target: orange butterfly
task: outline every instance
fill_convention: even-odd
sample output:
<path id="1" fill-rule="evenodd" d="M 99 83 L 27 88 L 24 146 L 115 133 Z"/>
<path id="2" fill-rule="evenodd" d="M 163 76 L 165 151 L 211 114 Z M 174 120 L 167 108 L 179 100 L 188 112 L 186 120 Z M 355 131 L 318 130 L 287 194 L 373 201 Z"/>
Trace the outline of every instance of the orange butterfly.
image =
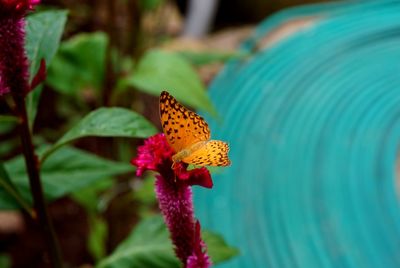
<path id="1" fill-rule="evenodd" d="M 226 166 L 230 165 L 230 161 L 228 157 L 229 146 L 226 142 L 215 140 L 210 140 L 210 131 L 208 125 L 202 117 L 191 111 L 182 105 L 172 96 L 167 91 L 162 91 L 160 97 L 160 117 L 163 130 L 169 144 L 174 150 L 176 154 L 172 156 L 173 163 L 182 162 L 189 164 L 193 164 L 199 166 Z"/>

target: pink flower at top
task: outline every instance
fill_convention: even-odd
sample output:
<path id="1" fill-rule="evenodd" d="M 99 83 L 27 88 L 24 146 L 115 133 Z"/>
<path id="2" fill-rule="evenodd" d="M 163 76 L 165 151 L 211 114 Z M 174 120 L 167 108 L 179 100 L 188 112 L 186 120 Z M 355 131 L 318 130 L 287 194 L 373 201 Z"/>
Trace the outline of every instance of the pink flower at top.
<path id="1" fill-rule="evenodd" d="M 13 16 L 17 15 L 22 16 L 23 16 L 27 13 L 26 12 L 33 9 L 36 4 L 37 6 L 40 2 L 40 0 L 0 0 L 0 8 L 1 12 L 6 11 Z"/>
<path id="2" fill-rule="evenodd" d="M 6 93 L 11 92 L 18 95 L 25 95 L 30 89 L 28 82 L 29 75 L 28 68 L 29 64 L 26 56 L 24 47 L 25 35 L 25 31 L 24 27 L 25 23 L 24 18 L 28 11 L 41 2 L 37 0 L 0 0 L 0 96 Z"/>

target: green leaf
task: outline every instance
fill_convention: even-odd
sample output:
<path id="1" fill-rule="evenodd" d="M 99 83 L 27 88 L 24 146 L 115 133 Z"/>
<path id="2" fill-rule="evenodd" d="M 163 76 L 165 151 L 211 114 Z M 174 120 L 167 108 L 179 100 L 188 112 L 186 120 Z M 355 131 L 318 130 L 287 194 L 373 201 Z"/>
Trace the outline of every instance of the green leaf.
<path id="1" fill-rule="evenodd" d="M 111 178 L 107 178 L 97 181 L 95 185 L 90 185 L 87 187 L 73 193 L 72 194 L 72 198 L 85 208 L 90 213 L 96 214 L 98 212 L 100 208 L 99 201 L 100 203 L 99 194 L 107 189 L 111 188 L 113 184 L 113 180 Z"/>
<path id="2" fill-rule="evenodd" d="M 105 59 L 108 42 L 107 35 L 101 32 L 91 33 L 79 34 L 62 43 L 58 52 L 49 68 L 47 82 L 50 85 L 56 90 L 61 93 L 69 95 L 76 95 L 81 89 L 94 89 L 98 91 L 102 88 L 105 71 Z"/>
<path id="3" fill-rule="evenodd" d="M 192 107 L 204 110 L 215 116 L 217 115 L 215 108 L 212 104 L 199 77 L 187 60 L 178 54 L 157 50 L 151 50 L 145 54 L 131 74 L 121 80 L 118 86 L 120 90 L 128 86 L 132 86 L 144 92 L 158 96 L 162 90 L 166 90 L 180 101 Z"/>
<path id="4" fill-rule="evenodd" d="M 178 53 L 195 65 L 204 65 L 213 63 L 218 62 L 224 62 L 229 60 L 238 59 L 243 59 L 249 56 L 249 54 L 238 52 L 212 52 L 208 51 L 200 52 L 184 51 L 182 51 Z"/>
<path id="5" fill-rule="evenodd" d="M 91 185 L 95 184 L 100 180 L 116 175 L 129 172 L 133 172 L 134 168 L 129 163 L 120 163 L 104 159 L 97 156 L 74 148 L 65 147 L 54 153 L 53 157 L 43 164 L 41 168 L 41 178 L 45 196 L 47 200 L 53 200 L 74 192 Z M 23 157 L 19 156 L 5 163 L 5 168 L 8 172 L 13 183 L 25 200 L 31 201 L 30 189 Z M 19 206 L 2 201 L 7 199 L 0 191 L 0 209 L 17 209 Z M 41 148 L 37 151 L 42 152 L 48 148 Z"/>
<path id="6" fill-rule="evenodd" d="M 41 161 L 44 162 L 47 157 L 56 150 L 67 143 L 80 138 L 89 136 L 106 137 L 119 137 L 142 138 L 150 136 L 157 133 L 157 129 L 148 121 L 140 115 L 130 110 L 118 107 L 106 108 L 103 107 L 91 112 L 85 117 L 75 126 L 71 129 L 44 154 Z"/>
<path id="7" fill-rule="evenodd" d="M 140 8 L 146 11 L 150 11 L 155 9 L 159 6 L 165 1 L 162 0 L 139 0 Z"/>
<path id="8" fill-rule="evenodd" d="M 153 175 L 152 177 L 148 177 L 144 179 L 139 181 L 135 187 L 134 195 L 134 199 L 144 204 L 148 205 L 152 205 L 156 204 L 157 201 L 154 190 L 155 178 Z"/>
<path id="9" fill-rule="evenodd" d="M 33 90 L 27 94 L 25 102 L 26 104 L 27 114 L 29 123 L 29 127 L 32 131 L 36 116 L 37 112 L 38 105 L 40 100 L 41 93 L 44 86 L 40 84 Z"/>
<path id="10" fill-rule="evenodd" d="M 13 150 L 18 150 L 19 147 L 20 149 L 20 141 L 16 135 L 10 139 L 6 140 L 8 141 L 2 142 L 0 144 L 0 159 L 9 156 L 10 152 Z M 1 124 L 0 125 L 0 135 L 4 134 L 2 133 Z"/>
<path id="11" fill-rule="evenodd" d="M 20 206 L 24 208 L 28 213 L 31 213 L 31 209 L 30 205 L 26 202 L 20 194 L 18 190 L 11 180 L 9 176 L 2 163 L 0 163 L 0 193 L 4 198 L 0 200 L 12 206 Z"/>
<path id="12" fill-rule="evenodd" d="M 11 132 L 16 127 L 18 122 L 19 122 L 19 118 L 14 116 L 8 115 L 0 115 L 0 135 L 6 135 L 3 137 L 7 137 L 6 134 Z M 9 138 L 0 143 L 0 159 L 5 154 L 11 150 L 12 148 L 16 147 L 15 140 L 17 138 L 19 138 L 15 135 L 12 136 L 15 136 L 11 139 Z M 18 143 L 19 145 L 19 141 L 18 139 Z"/>
<path id="13" fill-rule="evenodd" d="M 157 201 L 154 189 L 155 179 L 154 174 L 148 174 L 145 178 L 135 181 L 133 195 L 134 200 L 137 201 L 137 213 L 140 218 L 144 218 L 154 214 L 154 208 L 157 203 Z"/>
<path id="14" fill-rule="evenodd" d="M 15 116 L 7 115 L 0 115 L 0 120 L 1 124 L 6 123 L 12 122 L 13 123 L 17 123 L 19 122 L 19 118 Z"/>
<path id="15" fill-rule="evenodd" d="M 4 134 L 9 132 L 13 130 L 16 127 L 17 123 L 12 120 L 5 119 L 5 120 L 0 122 L 0 134 Z"/>
<path id="16" fill-rule="evenodd" d="M 226 243 L 221 235 L 208 231 L 203 231 L 202 233 L 202 237 L 207 246 L 208 253 L 213 263 L 216 264 L 226 261 L 238 255 L 239 254 L 239 250 L 226 244 Z"/>
<path id="17" fill-rule="evenodd" d="M 3 268 L 7 268 L 11 267 L 11 259 L 8 255 L 4 254 L 0 254 L 0 267 Z"/>
<path id="18" fill-rule="evenodd" d="M 158 216 L 145 219 L 138 224 L 128 237 L 128 238 L 121 243 L 111 255 L 101 261 L 97 267 L 98 268 L 129 268 L 134 267 L 171 268 L 180 267 L 180 263 L 174 254 L 167 230 L 166 229 L 162 218 Z"/>
<path id="19" fill-rule="evenodd" d="M 39 68 L 41 59 L 45 59 L 47 65 L 50 63 L 58 48 L 61 37 L 65 24 L 67 16 L 67 12 L 58 10 L 56 11 L 47 11 L 35 13 L 27 17 L 26 22 L 26 46 L 25 46 L 28 58 L 30 62 L 30 81 L 35 75 Z M 41 87 L 40 86 L 28 94 L 26 101 L 30 126 L 32 128 L 36 114 L 41 91 Z"/>
<path id="20" fill-rule="evenodd" d="M 112 268 L 116 267 L 120 268 L 129 267 L 180 267 L 180 263 L 174 254 L 172 246 L 167 229 L 161 216 L 154 216 L 142 220 L 135 228 L 125 241 L 123 241 L 112 254 L 100 262 L 97 268 Z M 214 264 L 220 263 L 238 255 L 238 250 L 227 245 L 221 236 L 211 232 L 205 231 L 201 233 L 209 251 L 208 252 Z"/>
<path id="21" fill-rule="evenodd" d="M 90 229 L 88 241 L 88 248 L 91 254 L 94 258 L 95 260 L 99 260 L 105 256 L 106 250 L 106 243 L 107 233 L 108 231 L 106 222 L 101 218 L 99 217 L 93 216 L 91 217 L 90 218 Z"/>
<path id="22" fill-rule="evenodd" d="M 99 206 L 100 199 L 99 197 L 100 193 L 112 187 L 113 181 L 110 177 L 102 180 L 97 181 L 96 184 L 91 185 L 73 193 L 71 197 L 81 205 L 85 207 L 88 213 L 90 226 L 89 235 L 87 243 L 88 250 L 96 261 L 100 260 L 100 259 L 105 257 L 106 249 L 106 241 L 108 229 L 107 223 L 100 217 L 99 218 L 100 204 Z"/>
<path id="23" fill-rule="evenodd" d="M 65 24 L 67 17 L 67 12 L 60 10 L 53 10 L 51 11 L 37 12 L 27 17 L 26 22 L 26 46 L 25 46 L 28 58 L 30 62 L 30 77 L 32 80 L 39 68 L 41 59 L 45 59 L 47 64 L 49 64 L 57 51 Z"/>

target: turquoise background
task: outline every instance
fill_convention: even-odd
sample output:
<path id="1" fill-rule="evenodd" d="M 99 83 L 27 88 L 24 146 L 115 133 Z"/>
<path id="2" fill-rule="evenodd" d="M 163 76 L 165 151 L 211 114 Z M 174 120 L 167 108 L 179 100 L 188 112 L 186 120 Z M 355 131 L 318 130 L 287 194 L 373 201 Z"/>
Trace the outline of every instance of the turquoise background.
<path id="1" fill-rule="evenodd" d="M 228 242 L 241 250 L 241 256 L 218 267 L 275 267 L 279 268 L 312 267 L 400 267 L 400 210 L 396 190 L 395 168 L 400 134 L 400 1 L 349 1 L 330 4 L 316 5 L 287 10 L 265 20 L 242 46 L 242 51 L 254 53 L 250 58 L 230 62 L 210 86 L 210 95 L 223 119 L 219 121 L 207 116 L 214 138 L 230 142 L 232 167 L 220 169 L 213 177 L 215 186 L 212 190 L 195 188 L 195 211 L 203 227 L 222 233 Z M 255 52 L 258 41 L 284 22 L 304 16 L 315 16 L 319 19 L 313 26 L 295 33 L 268 48 Z"/>

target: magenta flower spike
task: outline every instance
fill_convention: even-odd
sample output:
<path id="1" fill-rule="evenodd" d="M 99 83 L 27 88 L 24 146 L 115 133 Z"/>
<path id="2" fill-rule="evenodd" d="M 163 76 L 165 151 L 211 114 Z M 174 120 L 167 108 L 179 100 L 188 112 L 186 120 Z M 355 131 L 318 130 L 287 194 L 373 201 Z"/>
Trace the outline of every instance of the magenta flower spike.
<path id="1" fill-rule="evenodd" d="M 194 217 L 192 194 L 191 185 L 197 185 L 209 188 L 213 186 L 209 171 L 204 167 L 187 171 L 187 164 L 180 162 L 175 164 L 174 170 L 172 167 L 172 156 L 174 152 L 165 138 L 164 134 L 158 134 L 147 139 L 143 146 L 138 147 L 138 157 L 132 160 L 132 164 L 138 167 L 136 173 L 139 177 L 147 170 L 155 171 L 159 173 L 156 177 L 155 189 L 157 198 L 159 202 L 159 207 L 164 217 L 165 222 L 170 232 L 171 239 L 174 245 L 174 249 L 177 256 L 182 262 L 185 268 L 206 268 L 211 266 L 211 262 L 206 251 L 206 244 L 201 240 L 200 224 Z"/>
<path id="2" fill-rule="evenodd" d="M 30 87 L 28 83 L 29 74 L 28 69 L 29 64 L 26 56 L 24 47 L 25 35 L 24 25 L 25 23 L 24 18 L 28 11 L 41 1 L 36 0 L 0 0 L 0 96 L 6 93 L 10 92 L 14 94 L 23 96 L 30 91 Z"/>

